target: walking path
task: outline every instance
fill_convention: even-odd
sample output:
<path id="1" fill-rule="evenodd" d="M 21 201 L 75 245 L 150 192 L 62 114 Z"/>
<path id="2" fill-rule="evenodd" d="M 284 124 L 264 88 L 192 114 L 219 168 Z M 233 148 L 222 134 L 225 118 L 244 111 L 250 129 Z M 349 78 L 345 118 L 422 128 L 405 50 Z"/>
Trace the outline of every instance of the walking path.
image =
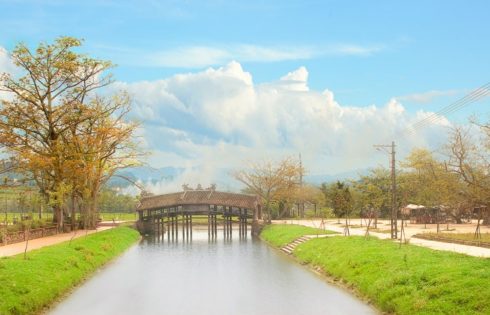
<path id="1" fill-rule="evenodd" d="M 410 243 L 414 245 L 421 246 L 437 250 L 442 250 L 455 252 L 473 256 L 490 258 L 490 248 L 485 248 L 481 247 L 450 243 L 427 240 L 411 237 L 415 234 L 416 230 L 406 228 L 406 236 Z M 314 219 L 316 220 L 281 220 L 273 221 L 273 224 L 295 224 L 317 228 L 321 227 L 321 220 Z M 342 236 L 344 232 L 344 227 L 342 226 L 336 225 L 330 221 L 324 221 L 324 225 L 325 229 L 341 233 Z M 351 235 L 365 236 L 366 228 L 351 228 L 349 230 Z M 370 231 L 370 235 L 383 239 L 390 239 L 390 233 L 379 233 Z M 394 241 L 399 242 L 399 239 Z"/>
<path id="2" fill-rule="evenodd" d="M 74 238 L 78 238 L 86 235 L 113 228 L 108 226 L 98 228 L 97 230 L 89 230 L 88 232 L 84 230 L 80 230 L 75 232 L 67 233 L 63 233 L 51 236 L 30 240 L 28 242 L 28 247 L 27 251 L 29 251 L 56 244 L 63 242 L 68 241 L 74 236 Z M 7 245 L 3 246 L 0 246 L 0 257 L 18 255 L 16 254 L 24 253 L 26 245 L 26 241 Z"/>

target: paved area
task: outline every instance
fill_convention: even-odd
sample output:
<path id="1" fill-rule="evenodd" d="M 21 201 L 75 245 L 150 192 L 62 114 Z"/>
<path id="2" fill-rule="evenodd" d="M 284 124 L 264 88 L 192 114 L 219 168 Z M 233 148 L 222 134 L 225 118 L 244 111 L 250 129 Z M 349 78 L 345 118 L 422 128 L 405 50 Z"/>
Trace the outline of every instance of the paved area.
<path id="1" fill-rule="evenodd" d="M 425 232 L 436 232 L 437 228 L 435 224 L 431 224 L 426 226 L 422 224 L 408 224 L 405 228 L 405 234 L 410 243 L 414 245 L 427 247 L 432 249 L 450 251 L 478 257 L 483 257 L 490 258 L 490 249 L 486 248 L 459 244 L 455 244 L 414 238 L 413 235 Z M 343 234 L 344 230 L 343 221 L 340 225 L 336 220 L 324 220 L 323 225 L 320 219 L 308 220 L 277 220 L 272 222 L 275 224 L 296 224 L 318 228 L 323 228 L 334 231 L 339 232 Z M 459 233 L 470 233 L 475 231 L 475 224 L 466 224 L 458 225 L 452 224 L 448 232 Z M 350 235 L 365 235 L 366 228 L 364 223 L 363 227 L 349 228 Z M 388 220 L 378 220 L 378 229 L 382 231 L 389 231 L 390 227 Z M 370 235 L 383 239 L 390 239 L 390 233 L 382 233 L 370 231 Z M 361 226 L 360 219 L 353 219 L 350 224 L 354 226 Z M 481 233 L 490 233 L 490 228 L 487 226 L 481 228 Z M 441 230 L 445 229 L 447 225 L 441 225 Z M 398 225 L 401 226 L 401 220 Z"/>
<path id="2" fill-rule="evenodd" d="M 68 233 L 64 233 L 46 237 L 32 240 L 29 240 L 28 245 L 28 251 L 56 244 L 67 241 L 69 241 L 72 237 L 77 238 L 90 234 L 98 232 L 112 228 L 113 227 L 101 227 L 96 230 L 89 230 L 88 232 L 80 230 L 76 232 Z M 24 252 L 26 246 L 26 242 L 21 242 L 2 246 L 0 246 L 0 257 L 17 255 Z"/>

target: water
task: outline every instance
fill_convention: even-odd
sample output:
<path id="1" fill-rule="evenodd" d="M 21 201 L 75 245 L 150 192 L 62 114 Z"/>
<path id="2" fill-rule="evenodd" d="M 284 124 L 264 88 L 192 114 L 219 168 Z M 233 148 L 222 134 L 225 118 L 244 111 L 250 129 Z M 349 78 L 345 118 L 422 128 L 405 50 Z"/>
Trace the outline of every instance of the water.
<path id="1" fill-rule="evenodd" d="M 55 315 L 68 314 L 113 315 L 134 314 L 142 315 L 151 314 L 187 315 L 224 314 L 284 315 L 293 314 L 376 314 L 373 309 L 343 290 L 327 283 L 319 277 L 258 240 L 246 239 L 223 240 L 220 232 L 216 241 L 208 242 L 207 232 L 194 231 L 192 242 L 170 243 L 146 239 L 95 275 L 49 313 Z"/>

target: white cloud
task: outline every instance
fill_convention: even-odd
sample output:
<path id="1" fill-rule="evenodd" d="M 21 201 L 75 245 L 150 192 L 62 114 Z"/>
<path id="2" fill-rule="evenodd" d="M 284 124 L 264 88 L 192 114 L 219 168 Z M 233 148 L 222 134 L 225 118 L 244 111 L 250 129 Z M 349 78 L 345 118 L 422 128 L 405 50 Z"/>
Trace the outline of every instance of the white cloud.
<path id="1" fill-rule="evenodd" d="M 132 49 L 113 48 L 109 50 L 118 52 L 123 58 L 127 62 L 145 66 L 160 67 L 195 68 L 201 68 L 205 67 L 225 64 L 233 60 L 237 60 L 240 62 L 275 62 L 295 60 L 304 60 L 328 56 L 369 56 L 379 52 L 385 49 L 384 45 L 335 44 L 320 46 L 288 46 L 286 45 L 268 46 L 248 44 L 232 44 L 230 45 L 209 45 L 187 46 L 178 47 L 154 52 L 143 52 Z"/>
<path id="2" fill-rule="evenodd" d="M 370 45 L 366 46 L 351 44 L 339 44 L 337 45 L 333 45 L 324 50 L 324 54 L 348 55 L 359 56 L 369 56 L 379 52 L 385 49 L 385 45 Z"/>
<path id="3" fill-rule="evenodd" d="M 0 74 L 4 73 L 13 74 L 15 69 L 15 67 L 10 58 L 6 49 L 0 46 Z M 0 99 L 3 98 L 8 98 L 9 96 L 6 92 L 2 91 L 0 91 Z"/>
<path id="4" fill-rule="evenodd" d="M 159 52 L 148 54 L 144 62 L 154 66 L 169 67 L 192 68 L 198 68 L 226 63 L 236 59 L 242 62 L 272 62 L 294 60 L 308 59 L 312 57 L 314 52 L 311 48 L 305 47 L 301 48 L 283 47 L 269 47 L 253 45 L 241 45 L 232 45 L 227 47 L 197 46 L 181 47 Z"/>
<path id="5" fill-rule="evenodd" d="M 460 92 L 461 91 L 455 90 L 431 90 L 425 92 L 406 95 L 396 97 L 397 100 L 402 101 L 407 101 L 411 102 L 424 104 L 432 102 L 435 99 L 441 97 L 454 95 Z"/>
<path id="6" fill-rule="evenodd" d="M 414 145 L 432 145 L 444 138 L 448 121 L 443 119 L 437 124 L 411 134 L 406 133 L 407 126 L 431 113 L 420 112 L 415 115 L 409 114 L 397 99 L 392 99 L 384 106 L 349 107 L 340 105 L 335 99 L 333 92 L 326 90 L 322 92 L 309 89 L 307 83 L 308 71 L 302 67 L 285 75 L 278 81 L 258 85 L 253 83 L 252 75 L 242 69 L 240 63 L 232 62 L 226 66 L 194 73 L 176 75 L 163 80 L 130 84 L 118 83 L 118 87 L 123 87 L 133 94 L 136 102 L 133 114 L 144 121 L 144 133 L 148 146 L 156 152 L 149 162 L 156 167 L 175 167 L 188 169 L 175 183 L 163 183 L 152 188 L 158 192 L 179 188 L 181 184 L 208 184 L 213 181 L 229 182 L 224 170 L 242 167 L 245 160 L 276 159 L 301 152 L 310 174 L 331 174 L 370 167 L 381 163 L 386 164 L 387 157 L 373 150 L 373 144 L 391 143 L 393 139 L 400 141 L 400 155 Z"/>

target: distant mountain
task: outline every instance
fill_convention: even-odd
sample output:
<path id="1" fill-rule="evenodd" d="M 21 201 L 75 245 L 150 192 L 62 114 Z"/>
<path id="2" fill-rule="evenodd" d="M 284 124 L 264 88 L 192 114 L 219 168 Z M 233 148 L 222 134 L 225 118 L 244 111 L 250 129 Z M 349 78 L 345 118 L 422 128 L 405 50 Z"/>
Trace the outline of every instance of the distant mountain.
<path id="1" fill-rule="evenodd" d="M 178 178 L 185 170 L 184 168 L 175 168 L 171 167 L 155 168 L 144 166 L 124 170 L 118 173 L 109 181 L 109 185 L 113 187 L 127 187 L 132 185 L 131 180 L 133 182 L 140 181 L 146 183 L 156 183 L 164 181 L 167 182 L 171 182 Z M 342 181 L 353 180 L 358 179 L 360 175 L 364 175 L 368 173 L 370 169 L 359 169 L 353 171 L 343 172 L 332 174 L 325 174 L 309 175 L 305 176 L 305 182 L 317 185 L 334 182 L 339 180 Z M 214 183 L 218 186 L 220 190 L 229 191 L 239 191 L 242 185 L 230 177 L 228 169 L 218 169 L 213 176 L 215 176 Z M 206 185 L 210 183 L 200 183 Z M 198 183 L 190 183 L 194 185 Z"/>
<path id="2" fill-rule="evenodd" d="M 181 173 L 185 170 L 182 168 L 165 167 L 163 168 L 154 168 L 147 166 L 140 166 L 142 167 L 137 167 L 126 169 L 116 173 L 116 175 L 112 177 L 108 183 L 109 186 L 116 187 L 126 187 L 132 185 L 131 181 L 133 182 L 137 181 L 157 183 L 163 181 L 171 181 Z"/>

